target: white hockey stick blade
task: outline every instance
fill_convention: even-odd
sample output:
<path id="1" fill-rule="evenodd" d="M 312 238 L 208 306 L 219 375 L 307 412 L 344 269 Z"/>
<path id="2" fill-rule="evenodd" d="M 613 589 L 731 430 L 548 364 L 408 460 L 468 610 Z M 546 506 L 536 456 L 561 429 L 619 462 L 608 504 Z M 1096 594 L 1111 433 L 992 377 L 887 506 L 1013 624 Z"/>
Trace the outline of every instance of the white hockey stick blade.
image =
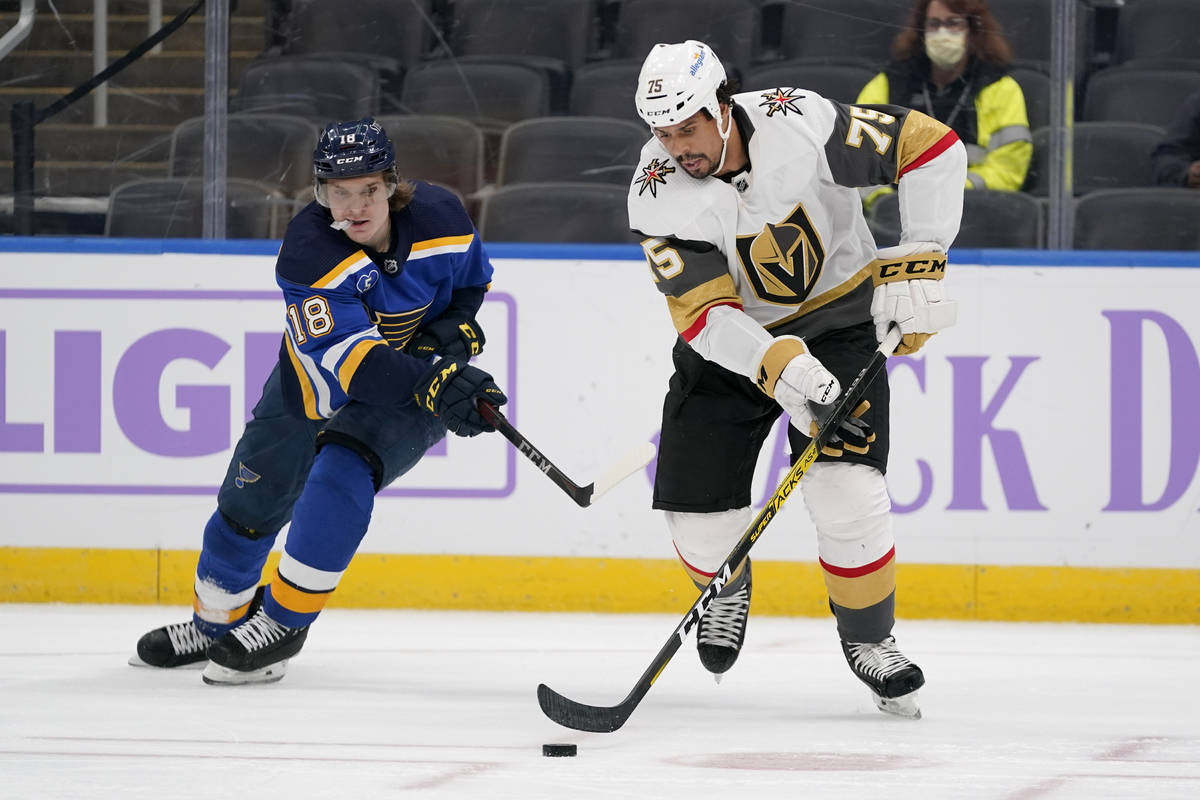
<path id="1" fill-rule="evenodd" d="M 653 443 L 647 442 L 633 448 L 594 481 L 593 488 L 592 500 L 600 496 L 630 476 L 650 463 L 656 457 L 656 448 Z"/>

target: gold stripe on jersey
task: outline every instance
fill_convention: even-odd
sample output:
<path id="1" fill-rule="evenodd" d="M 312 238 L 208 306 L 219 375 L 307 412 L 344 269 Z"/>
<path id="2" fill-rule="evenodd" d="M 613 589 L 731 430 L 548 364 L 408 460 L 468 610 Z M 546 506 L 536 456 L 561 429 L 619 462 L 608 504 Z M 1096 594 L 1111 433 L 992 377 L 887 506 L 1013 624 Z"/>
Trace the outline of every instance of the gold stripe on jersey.
<path id="1" fill-rule="evenodd" d="M 349 394 L 349 386 L 361 362 L 369 350 L 376 346 L 386 346 L 385 342 L 379 339 L 366 339 L 356 344 L 345 358 L 338 370 L 338 380 L 343 391 Z"/>
<path id="2" fill-rule="evenodd" d="M 316 420 L 322 418 L 317 409 L 315 391 L 310 378 L 299 359 L 294 349 L 290 336 L 285 336 L 285 345 L 290 363 L 297 377 L 297 381 L 301 389 L 304 411 L 307 418 Z"/>
<path id="3" fill-rule="evenodd" d="M 783 370 L 792 359 L 807 352 L 805 345 L 800 339 L 787 337 L 779 339 L 769 346 L 758 368 L 756 382 L 759 388 L 770 397 L 774 398 L 774 390 L 777 382 Z"/>
<path id="4" fill-rule="evenodd" d="M 934 251 L 913 254 L 899 259 L 875 259 L 868 265 L 874 285 L 917 279 L 940 280 L 945 277 L 947 258 L 946 254 Z"/>
<path id="5" fill-rule="evenodd" d="M 327 288 L 340 284 L 347 276 L 352 274 L 370 261 L 363 250 L 358 250 L 346 258 L 310 286 L 314 288 Z"/>
<path id="6" fill-rule="evenodd" d="M 742 303 L 732 278 L 727 272 L 678 296 L 667 295 L 668 308 L 677 331 L 681 334 L 686 334 L 691 330 L 691 336 L 684 335 L 685 339 L 693 338 L 698 331 L 694 329 L 708 310 L 717 305 L 726 304 L 741 307 Z"/>
<path id="7" fill-rule="evenodd" d="M 296 588 L 286 581 L 277 570 L 270 585 L 270 590 L 272 598 L 287 610 L 302 614 L 319 612 L 323 610 L 333 590 L 322 592 L 307 592 Z"/>
<path id="8" fill-rule="evenodd" d="M 895 181 L 897 181 L 910 165 L 917 161 L 932 147 L 945 137 L 951 129 L 942 123 L 919 111 L 911 110 L 906 116 L 898 137 L 896 155 L 897 169 Z"/>
<path id="9" fill-rule="evenodd" d="M 849 609 L 864 609 L 883 601 L 894 591 L 896 586 L 895 571 L 895 558 L 891 557 L 881 567 L 867 574 L 850 577 L 846 577 L 835 574 L 827 569 L 823 569 L 824 579 L 830 600 L 837 605 Z"/>
<path id="10" fill-rule="evenodd" d="M 828 305 L 833 304 L 850 294 L 872 276 L 869 267 L 864 267 L 840 284 L 821 294 L 806 300 L 798 306 L 792 314 L 763 326 L 768 330 L 773 331 Z"/>
<path id="11" fill-rule="evenodd" d="M 474 238 L 474 233 L 456 236 L 449 236 L 414 242 L 411 247 L 407 261 L 417 260 L 445 253 L 454 253 L 465 252 L 470 246 Z"/>

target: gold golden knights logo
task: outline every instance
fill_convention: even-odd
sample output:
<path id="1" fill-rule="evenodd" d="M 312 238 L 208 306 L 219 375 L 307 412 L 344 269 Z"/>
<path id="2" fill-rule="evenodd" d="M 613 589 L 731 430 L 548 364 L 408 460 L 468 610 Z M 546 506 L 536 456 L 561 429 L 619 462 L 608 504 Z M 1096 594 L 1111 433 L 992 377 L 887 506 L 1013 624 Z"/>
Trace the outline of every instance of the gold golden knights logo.
<path id="1" fill-rule="evenodd" d="M 675 167 L 664 161 L 653 159 L 647 165 L 641 168 L 641 175 L 635 178 L 635 183 L 640 184 L 638 195 L 642 196 L 648 189 L 653 197 L 657 198 L 657 185 L 666 183 L 666 176 L 676 171 Z"/>
<path id="2" fill-rule="evenodd" d="M 782 222 L 765 224 L 759 233 L 737 236 L 737 252 L 743 270 L 758 296 L 765 301 L 789 305 L 798 304 L 806 298 L 819 278 L 825 255 L 824 248 L 816 231 L 802 205 L 798 205 Z"/>

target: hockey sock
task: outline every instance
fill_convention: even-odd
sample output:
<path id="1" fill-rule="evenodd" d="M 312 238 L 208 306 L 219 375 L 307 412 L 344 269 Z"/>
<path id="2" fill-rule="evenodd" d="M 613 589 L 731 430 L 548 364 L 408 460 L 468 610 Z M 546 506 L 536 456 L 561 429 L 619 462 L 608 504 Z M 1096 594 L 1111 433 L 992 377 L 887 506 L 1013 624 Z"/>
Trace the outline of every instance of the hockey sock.
<path id="1" fill-rule="evenodd" d="M 202 551 L 198 562 L 195 581 L 194 622 L 202 632 L 215 638 L 221 636 L 245 616 L 262 573 L 263 566 L 274 541 L 274 535 L 253 539 L 235 532 L 219 511 L 213 512 L 204 530 Z"/>
<path id="2" fill-rule="evenodd" d="M 328 444 L 318 453 L 302 493 L 296 504 L 283 555 L 264 602 L 264 609 L 269 616 L 283 625 L 294 628 L 310 625 L 320 613 L 354 555 L 367 529 L 372 514 L 375 490 L 372 469 L 359 455 L 339 445 Z"/>

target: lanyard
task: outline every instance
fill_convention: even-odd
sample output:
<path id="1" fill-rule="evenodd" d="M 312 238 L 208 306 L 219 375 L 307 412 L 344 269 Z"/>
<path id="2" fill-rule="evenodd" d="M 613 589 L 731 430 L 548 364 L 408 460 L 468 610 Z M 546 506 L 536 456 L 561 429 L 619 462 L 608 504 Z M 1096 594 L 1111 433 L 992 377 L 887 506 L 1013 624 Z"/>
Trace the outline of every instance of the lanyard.
<path id="1" fill-rule="evenodd" d="M 944 124 L 948 127 L 953 128 L 953 122 L 962 108 L 963 103 L 971 89 L 972 82 L 967 80 L 956 102 Z M 929 116 L 936 119 L 931 98 L 928 89 L 928 82 L 924 82 L 922 87 L 925 103 Z"/>

